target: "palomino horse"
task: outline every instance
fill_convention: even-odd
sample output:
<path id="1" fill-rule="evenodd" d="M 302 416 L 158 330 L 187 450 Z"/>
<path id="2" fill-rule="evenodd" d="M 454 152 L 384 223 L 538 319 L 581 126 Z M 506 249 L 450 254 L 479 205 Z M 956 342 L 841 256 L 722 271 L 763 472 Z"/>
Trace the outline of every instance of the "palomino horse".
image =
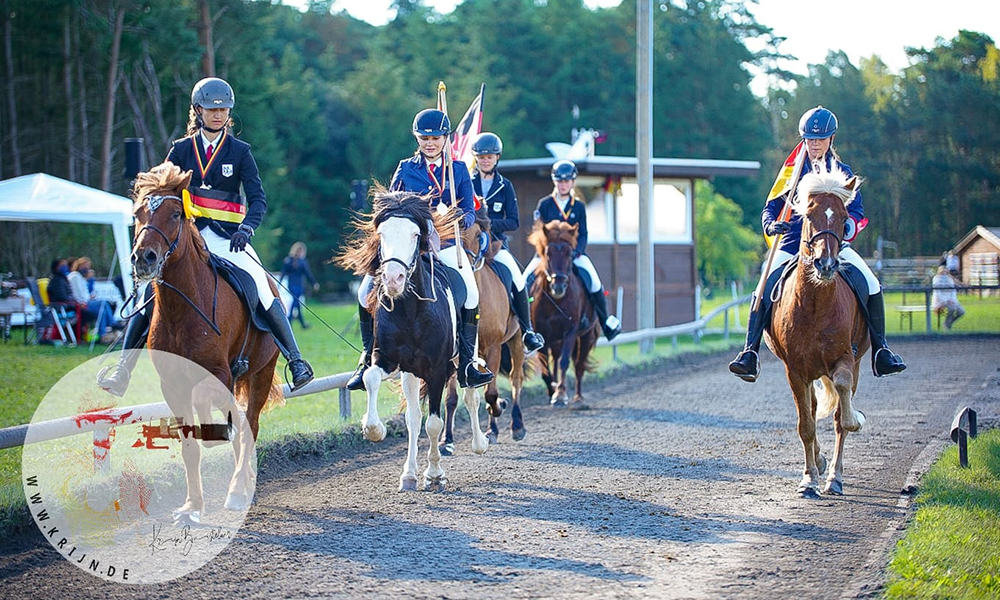
<path id="1" fill-rule="evenodd" d="M 508 300 L 509 290 L 490 265 L 502 242 L 492 240 L 475 271 L 475 276 L 480 295 L 480 320 L 478 334 L 478 353 L 493 373 L 501 373 L 502 351 L 505 345 L 510 353 L 510 370 L 507 374 L 512 387 L 511 412 L 511 433 L 514 440 L 519 441 L 527 435 L 519 403 L 524 377 L 524 349 L 519 325 Z M 506 400 L 500 400 L 497 382 L 496 378 L 486 386 L 485 397 L 489 419 L 486 437 L 491 444 L 497 443 L 499 435 L 498 419 L 507 405 Z M 449 380 L 446 404 L 447 413 L 445 434 L 441 446 L 441 452 L 446 455 L 454 453 L 453 427 L 458 401 L 458 392 L 455 377 Z M 463 233 L 463 245 L 475 260 L 480 251 L 478 242 L 480 231 L 489 236 L 490 219 L 485 207 L 477 211 L 477 222 Z"/>
<path id="2" fill-rule="evenodd" d="M 192 218 L 186 218 L 182 195 L 190 183 L 192 172 L 184 172 L 168 161 L 138 176 L 134 188 L 136 229 L 132 259 L 136 279 L 153 281 L 155 300 L 148 339 L 149 349 L 185 358 L 203 367 L 236 396 L 211 400 L 227 416 L 230 423 L 244 424 L 236 404 L 245 411 L 249 431 L 241 425 L 233 442 L 236 466 L 225 503 L 226 509 L 245 510 L 251 501 L 255 479 L 251 460 L 262 410 L 283 402 L 275 367 L 279 352 L 270 335 L 250 325 L 250 315 L 244 304 L 228 284 L 221 282 L 209 262 L 209 254 Z M 195 394 L 198 381 L 186 381 L 190 376 L 157 361 L 154 354 L 154 363 L 162 382 L 161 387 L 170 410 L 187 425 L 193 425 L 196 411 L 202 424 L 209 423 L 211 407 Z M 182 436 L 182 451 L 187 483 L 187 500 L 175 513 L 176 520 L 197 523 L 205 507 L 200 469 L 201 451 L 195 436 Z M 248 359 L 249 367 L 244 375 L 235 379 L 231 366 L 239 356 Z"/>
<path id="3" fill-rule="evenodd" d="M 587 409 L 582 392 L 582 380 L 585 373 L 593 368 L 590 355 L 599 337 L 598 322 L 581 280 L 573 272 L 573 255 L 577 242 L 578 226 L 559 221 L 552 221 L 535 227 L 528 239 L 541 259 L 535 271 L 536 278 L 529 294 L 534 298 L 531 306 L 532 320 L 536 329 L 545 339 L 545 345 L 539 352 L 542 376 L 551 394 L 551 405 L 566 406 L 566 378 L 571 356 L 575 367 L 576 391 L 569 409 Z M 550 364 L 550 356 L 555 363 L 555 373 Z"/>
<path id="4" fill-rule="evenodd" d="M 421 424 L 421 381 L 425 387 L 428 400 L 427 435 L 431 441 L 428 453 L 429 465 L 423 474 L 425 488 L 443 490 L 446 480 L 437 443 L 444 428 L 441 412 L 441 399 L 445 384 L 456 370 L 452 360 L 455 353 L 457 329 L 456 304 L 448 284 L 444 266 L 426 258 L 432 247 L 432 226 L 446 239 L 456 217 L 453 212 L 448 218 L 432 212 L 426 198 L 413 193 L 378 190 L 374 195 L 372 220 L 355 222 L 361 234 L 356 244 L 343 252 L 337 262 L 359 274 L 371 274 L 375 280 L 368 305 L 373 307 L 375 342 L 371 365 L 365 371 L 363 377 L 368 399 L 367 410 L 362 422 L 363 436 L 370 441 L 381 441 L 387 433 L 377 413 L 377 396 L 382 381 L 398 368 L 401 372 L 401 386 L 405 397 L 408 438 L 408 454 L 400 480 L 400 491 L 416 490 L 418 440 Z M 465 402 L 472 418 L 473 452 L 483 454 L 488 444 L 478 422 L 478 398 L 475 393 L 466 393 Z M 447 248 L 441 252 L 455 252 L 456 248 Z"/>
<path id="5" fill-rule="evenodd" d="M 836 439 L 833 467 L 828 474 L 824 492 L 839 495 L 843 493 L 842 469 L 845 432 L 860 430 L 865 421 L 864 414 L 853 409 L 851 401 L 857 387 L 861 359 L 870 346 L 865 318 L 849 285 L 838 275 L 840 248 L 848 214 L 846 206 L 852 201 L 859 180 L 853 176 L 849 181 L 842 171 L 836 170 L 831 173 L 810 174 L 801 179 L 793 209 L 804 218 L 796 271 L 787 280 L 780 298 L 773 304 L 773 314 L 765 340 L 776 356 L 784 362 L 788 381 L 795 400 L 798 417 L 798 433 L 805 453 L 805 470 L 797 492 L 804 498 L 818 498 L 820 476 L 827 464 L 821 453 L 816 434 L 816 421 L 834 412 Z"/>

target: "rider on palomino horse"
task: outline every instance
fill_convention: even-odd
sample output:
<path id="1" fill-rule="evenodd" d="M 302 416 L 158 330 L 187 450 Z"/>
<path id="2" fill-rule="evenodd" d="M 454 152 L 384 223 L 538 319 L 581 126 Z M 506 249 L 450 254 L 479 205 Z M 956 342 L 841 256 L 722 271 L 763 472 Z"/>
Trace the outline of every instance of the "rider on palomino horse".
<path id="1" fill-rule="evenodd" d="M 786 221 L 778 220 L 790 191 L 769 201 L 762 212 L 763 231 L 770 236 L 781 235 L 781 242 L 768 272 L 761 275 L 766 278 L 766 286 L 756 311 L 750 312 L 745 347 L 729 365 L 729 370 L 745 381 L 754 382 L 759 374 L 759 350 L 763 332 L 769 321 L 772 291 L 780 279 L 784 266 L 799 250 L 803 217 L 795 213 Z M 872 350 L 872 369 L 876 377 L 899 373 L 907 368 L 901 358 L 889 349 L 885 337 L 885 316 L 883 295 L 880 283 L 863 259 L 848 244 L 866 224 L 861 194 L 859 190 L 848 207 L 849 216 L 843 238 L 845 243 L 838 256 L 862 273 L 868 286 L 867 314 Z M 828 109 L 819 106 L 806 112 L 800 119 L 799 132 L 805 143 L 808 152 L 798 180 L 810 173 L 828 172 L 836 166 L 849 177 L 853 175 L 850 167 L 841 161 L 833 146 L 838 124 L 836 116 Z"/>
<path id="2" fill-rule="evenodd" d="M 532 353 L 543 347 L 544 339 L 532 329 L 527 289 L 521 268 L 509 250 L 506 233 L 517 230 L 519 226 L 518 204 L 513 182 L 504 178 L 496 169 L 503 147 L 502 141 L 495 133 L 485 132 L 478 135 L 472 146 L 472 152 L 476 159 L 472 182 L 475 194 L 482 199 L 491 220 L 491 231 L 493 239 L 502 243 L 493 260 L 509 272 L 512 286 L 510 291 L 513 309 L 523 333 L 522 338 L 526 353 Z"/>
<path id="3" fill-rule="evenodd" d="M 446 163 L 444 149 L 451 131 L 449 118 L 441 110 L 427 109 L 416 114 L 411 128 L 419 149 L 412 157 L 400 161 L 390 183 L 390 190 L 412 192 L 429 196 L 432 209 L 441 204 L 450 205 L 450 187 L 454 182 L 457 206 L 463 213 L 463 228 L 469 228 L 475 221 L 475 202 L 468 168 L 462 161 L 455 161 L 451 168 Z M 466 299 L 461 311 L 458 335 L 459 362 L 458 377 L 461 387 L 480 387 L 490 383 L 495 376 L 488 370 L 481 370 L 475 361 L 475 346 L 478 333 L 479 297 L 472 266 L 466 259 L 459 268 L 456 252 L 452 249 L 442 250 L 438 256 L 445 266 L 456 271 L 461 277 L 466 289 Z M 364 390 L 363 373 L 370 365 L 374 341 L 374 327 L 373 318 L 367 307 L 368 296 L 373 284 L 371 275 L 366 275 L 358 291 L 360 328 L 364 349 L 357 368 L 346 386 L 351 390 Z M 449 246 L 456 242 L 448 241 Z"/>
<path id="4" fill-rule="evenodd" d="M 586 274 L 590 280 L 583 278 L 589 299 L 595 310 L 605 337 L 610 341 L 620 333 L 620 320 L 614 315 L 609 315 L 603 285 L 592 262 L 585 253 L 588 238 L 585 203 L 575 194 L 574 184 L 578 174 L 577 166 L 570 160 L 559 160 L 552 166 L 551 177 L 555 185 L 553 193 L 539 200 L 534 214 L 535 220 L 544 224 L 558 219 L 578 226 L 578 239 L 573 262 L 578 271 Z M 527 286 L 530 291 L 540 259 L 536 254 L 525 268 Z"/>
<path id="5" fill-rule="evenodd" d="M 265 195 L 250 145 L 232 136 L 230 112 L 235 103 L 234 92 L 225 80 L 207 77 L 198 82 L 193 88 L 187 137 L 174 141 L 166 159 L 184 171 L 193 170 L 190 191 L 192 204 L 200 215 L 195 222 L 210 252 L 227 260 L 252 277 L 255 283 L 262 315 L 279 349 L 288 362 L 292 377 L 292 390 L 300 388 L 313 379 L 313 371 L 309 364 L 302 358 L 284 310 L 270 288 L 265 271 L 249 241 L 261 223 L 267 207 Z M 98 384 L 110 393 L 120 396 L 126 392 L 138 353 L 128 351 L 144 347 L 149 332 L 151 304 L 131 317 L 125 333 L 123 351 L 116 365 L 99 373 Z M 139 297 L 148 299 L 152 292 L 148 287 Z M 240 195 L 241 183 L 247 196 Z"/>

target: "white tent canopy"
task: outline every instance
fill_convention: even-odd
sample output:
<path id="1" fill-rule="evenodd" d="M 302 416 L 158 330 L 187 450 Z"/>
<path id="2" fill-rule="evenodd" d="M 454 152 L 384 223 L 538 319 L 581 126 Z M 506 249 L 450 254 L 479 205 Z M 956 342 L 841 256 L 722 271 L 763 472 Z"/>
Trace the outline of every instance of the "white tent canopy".
<path id="1" fill-rule="evenodd" d="M 130 263 L 131 246 L 128 229 L 132 221 L 132 203 L 129 199 L 58 178 L 47 174 L 38 173 L 0 181 L 0 221 L 40 221 L 104 224 L 112 226 L 118 259 L 121 269 L 125 290 L 131 290 L 131 272 L 126 268 Z"/>

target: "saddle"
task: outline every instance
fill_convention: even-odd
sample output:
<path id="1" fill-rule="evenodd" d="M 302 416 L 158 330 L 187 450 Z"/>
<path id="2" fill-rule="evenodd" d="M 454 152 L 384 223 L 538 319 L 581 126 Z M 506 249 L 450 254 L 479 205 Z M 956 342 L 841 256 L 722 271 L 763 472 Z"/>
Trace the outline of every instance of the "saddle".
<path id="1" fill-rule="evenodd" d="M 865 318 L 866 322 L 871 322 L 867 309 L 867 302 L 869 294 L 867 281 L 864 275 L 859 269 L 845 262 L 838 268 L 838 274 L 848 285 L 854 294 L 858 302 L 860 310 Z M 785 264 L 778 282 L 771 295 L 771 303 L 776 302 L 781 296 L 785 282 L 799 264 L 798 253 Z"/>
<path id="2" fill-rule="evenodd" d="M 420 258 L 424 261 L 426 269 L 430 269 L 432 260 L 437 261 L 434 265 L 434 273 L 435 281 L 443 287 L 451 290 L 452 296 L 454 300 L 456 310 L 460 310 L 464 306 L 467 295 L 467 291 L 463 280 L 460 274 L 455 270 L 448 267 L 443 262 L 429 254 L 423 254 Z M 456 313 L 456 323 L 460 317 Z"/>
<path id="3" fill-rule="evenodd" d="M 260 303 L 256 283 L 251 276 L 226 259 L 209 252 L 209 264 L 232 288 L 241 301 L 250 309 L 251 321 L 256 328 L 265 332 L 270 332 L 270 328 L 266 324 L 264 317 L 260 312 Z"/>

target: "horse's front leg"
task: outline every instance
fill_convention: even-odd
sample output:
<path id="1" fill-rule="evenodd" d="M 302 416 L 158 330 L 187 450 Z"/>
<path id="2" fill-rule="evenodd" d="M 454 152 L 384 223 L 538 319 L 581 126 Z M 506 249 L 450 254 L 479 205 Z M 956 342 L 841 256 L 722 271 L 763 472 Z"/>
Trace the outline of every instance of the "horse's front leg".
<path id="1" fill-rule="evenodd" d="M 377 403 L 378 393 L 381 383 L 389 374 L 375 363 L 364 372 L 363 379 L 367 395 L 367 409 L 362 421 L 362 430 L 364 438 L 370 441 L 377 442 L 382 441 L 386 435 L 386 429 L 379 417 L 377 409 Z M 419 411 L 419 401 L 417 405 Z"/>
<path id="2" fill-rule="evenodd" d="M 551 403 L 554 406 L 566 406 L 568 396 L 566 391 L 567 385 L 567 378 L 573 349 L 575 345 L 576 332 L 572 331 L 561 340 L 561 344 L 558 361 L 556 366 L 557 370 L 557 380 L 556 389 L 552 396 Z"/>
<path id="3" fill-rule="evenodd" d="M 407 457 L 401 477 L 399 491 L 415 491 L 417 487 L 417 465 L 418 443 L 422 418 L 420 404 L 420 379 L 411 373 L 403 372 L 401 376 L 401 385 L 406 401 L 406 419 L 408 438 Z M 437 436 L 429 436 L 431 448 L 436 448 Z"/>
<path id="4" fill-rule="evenodd" d="M 178 508 L 173 511 L 174 522 L 176 526 L 199 525 L 205 504 L 200 470 L 201 452 L 201 446 L 193 428 L 180 431 L 181 454 L 184 463 L 186 484 L 187 488 L 185 502 Z M 194 411 L 191 405 L 190 391 L 184 393 L 186 398 L 178 398 L 176 390 L 171 390 L 172 397 L 166 395 L 168 390 L 164 390 L 165 396 L 172 399 L 168 402 L 172 412 L 184 425 L 189 426 L 194 424 Z"/>
<path id="5" fill-rule="evenodd" d="M 455 451 L 454 437 L 454 421 L 458 403 L 457 379 L 454 375 L 449 378 L 447 386 L 446 404 L 445 427 L 444 436 L 439 445 L 440 454 L 447 456 L 453 455 Z"/>
<path id="6" fill-rule="evenodd" d="M 838 361 L 833 377 L 833 383 L 839 395 L 839 404 L 834 416 L 836 440 L 833 461 L 833 466 L 829 471 L 823 493 L 834 495 L 843 495 L 843 455 L 845 439 L 848 432 L 860 431 L 865 422 L 865 415 L 860 411 L 853 409 L 851 402 L 852 393 L 855 388 L 855 371 L 853 358 L 845 358 Z"/>
<path id="7" fill-rule="evenodd" d="M 428 414 L 425 426 L 429 440 L 438 440 L 444 427 L 444 423 L 440 415 L 441 398 L 444 386 L 444 375 L 439 378 L 427 381 Z M 447 481 L 444 471 L 440 464 L 441 455 L 437 444 L 431 443 L 428 452 L 428 466 L 424 473 L 425 487 L 430 490 L 443 491 Z"/>
<path id="8" fill-rule="evenodd" d="M 819 498 L 819 471 L 815 452 L 816 425 L 811 382 L 804 381 L 788 373 L 788 379 L 795 403 L 798 417 L 797 429 L 802 444 L 805 457 L 805 466 L 802 479 L 797 490 L 800 496 L 804 498 L 814 499 Z"/>
<path id="9" fill-rule="evenodd" d="M 511 345 L 512 367 L 510 376 L 511 390 L 511 430 L 512 438 L 516 441 L 522 440 L 526 434 L 526 430 L 524 426 L 522 414 L 519 402 L 524 378 L 524 373 L 523 369 L 525 360 L 520 342 Z"/>
<path id="10" fill-rule="evenodd" d="M 588 366 L 589 355 L 596 340 L 592 339 L 596 336 L 596 331 L 578 337 L 576 343 L 576 353 L 573 361 L 575 374 L 575 395 L 568 408 L 574 410 L 588 410 L 589 408 L 583 397 L 582 390 L 582 382 Z"/>
<path id="11" fill-rule="evenodd" d="M 475 454 L 483 454 L 486 450 L 489 444 L 485 436 L 480 429 L 480 424 L 478 412 L 480 403 L 478 392 L 475 388 L 466 388 L 463 399 L 470 416 L 472 432 L 472 449 Z"/>

